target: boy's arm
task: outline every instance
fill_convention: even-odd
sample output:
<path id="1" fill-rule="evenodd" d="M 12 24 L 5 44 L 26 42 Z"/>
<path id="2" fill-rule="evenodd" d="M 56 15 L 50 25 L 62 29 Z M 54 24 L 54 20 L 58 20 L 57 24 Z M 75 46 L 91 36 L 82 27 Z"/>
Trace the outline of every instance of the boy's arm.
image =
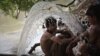
<path id="1" fill-rule="evenodd" d="M 61 43 L 67 43 L 68 44 L 76 38 L 74 37 L 70 37 L 72 38 L 65 38 L 61 40 Z"/>
<path id="2" fill-rule="evenodd" d="M 88 31 L 83 32 L 81 35 L 80 33 L 80 37 L 89 37 Z"/>
<path id="3" fill-rule="evenodd" d="M 66 49 L 66 53 L 69 55 L 73 55 L 73 54 L 72 51 L 73 53 L 72 48 L 76 46 L 78 41 L 79 41 L 79 38 L 78 37 L 74 37 L 76 38 L 71 42 L 69 44 Z"/>

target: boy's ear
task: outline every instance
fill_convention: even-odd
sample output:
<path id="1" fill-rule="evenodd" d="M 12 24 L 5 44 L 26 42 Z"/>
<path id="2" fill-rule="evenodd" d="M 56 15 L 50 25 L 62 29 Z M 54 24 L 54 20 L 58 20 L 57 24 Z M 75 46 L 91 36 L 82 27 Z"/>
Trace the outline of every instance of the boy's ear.
<path id="1" fill-rule="evenodd" d="M 46 28 L 45 24 L 43 23 L 42 27 L 43 29 Z"/>
<path id="2" fill-rule="evenodd" d="M 43 26 L 42 24 L 42 28 L 45 28 L 44 24 Z"/>
<path id="3" fill-rule="evenodd" d="M 93 20 L 97 21 L 96 18 L 96 16 L 92 16 Z"/>

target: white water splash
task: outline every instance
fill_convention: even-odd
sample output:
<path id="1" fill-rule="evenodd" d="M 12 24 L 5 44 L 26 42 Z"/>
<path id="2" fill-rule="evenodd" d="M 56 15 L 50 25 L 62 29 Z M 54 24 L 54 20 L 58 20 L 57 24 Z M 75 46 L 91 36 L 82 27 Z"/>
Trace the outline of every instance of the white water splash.
<path id="1" fill-rule="evenodd" d="M 33 44 L 37 42 L 40 42 L 41 35 L 42 35 L 44 30 L 42 29 L 42 25 L 45 19 L 46 18 L 50 16 L 52 16 L 56 18 L 56 19 L 61 18 L 62 18 L 63 22 L 66 23 L 66 24 L 75 35 L 78 33 L 76 32 L 81 32 L 83 29 L 79 23 L 78 22 L 75 16 L 72 14 L 68 12 L 63 12 L 58 6 L 53 3 L 47 2 L 40 2 L 38 3 L 31 8 L 33 9 L 31 9 L 25 24 L 21 37 L 19 45 L 17 54 L 19 55 L 19 56 L 23 54 L 27 54 L 28 51 Z"/>

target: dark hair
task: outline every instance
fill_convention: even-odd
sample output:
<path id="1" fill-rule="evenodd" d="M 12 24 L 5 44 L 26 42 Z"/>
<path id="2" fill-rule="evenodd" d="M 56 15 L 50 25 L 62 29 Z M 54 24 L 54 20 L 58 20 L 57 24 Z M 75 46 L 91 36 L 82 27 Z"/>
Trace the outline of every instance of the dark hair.
<path id="1" fill-rule="evenodd" d="M 91 5 L 88 9 L 86 13 L 87 16 L 95 16 L 97 21 L 100 21 L 100 4 L 94 4 L 96 5 Z"/>
<path id="2" fill-rule="evenodd" d="M 56 20 L 54 17 L 51 16 L 45 19 L 45 23 L 46 27 L 49 27 L 50 25 L 55 26 L 57 21 Z"/>

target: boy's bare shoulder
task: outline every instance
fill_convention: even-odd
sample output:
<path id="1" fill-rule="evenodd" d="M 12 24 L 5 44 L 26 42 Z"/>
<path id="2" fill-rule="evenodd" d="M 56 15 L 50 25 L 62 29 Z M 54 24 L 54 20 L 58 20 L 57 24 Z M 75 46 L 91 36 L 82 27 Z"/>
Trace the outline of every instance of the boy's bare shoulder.
<path id="1" fill-rule="evenodd" d="M 42 36 L 43 39 L 50 39 L 48 38 L 53 36 L 53 35 L 46 31 L 45 31 Z"/>

